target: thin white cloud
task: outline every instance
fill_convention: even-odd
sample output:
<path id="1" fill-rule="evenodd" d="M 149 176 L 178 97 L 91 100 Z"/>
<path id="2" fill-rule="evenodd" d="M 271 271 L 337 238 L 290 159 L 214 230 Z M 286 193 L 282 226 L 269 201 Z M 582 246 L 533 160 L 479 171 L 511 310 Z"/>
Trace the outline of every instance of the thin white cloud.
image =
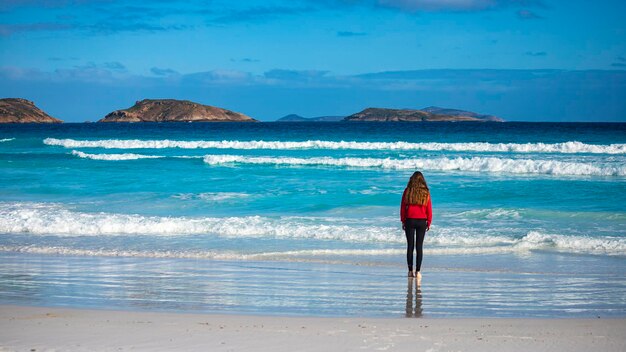
<path id="1" fill-rule="evenodd" d="M 416 91 L 456 91 L 460 90 L 494 92 L 509 91 L 528 84 L 541 81 L 544 86 L 573 81 L 599 87 L 606 86 L 606 82 L 626 88 L 626 76 L 623 70 L 603 71 L 532 70 L 452 69 L 377 72 L 357 75 L 335 75 L 327 71 L 313 70 L 293 70 L 275 69 L 259 74 L 235 70 L 214 70 L 189 74 L 177 74 L 175 70 L 154 68 L 151 76 L 135 75 L 122 70 L 107 68 L 108 64 L 79 66 L 47 72 L 35 69 L 25 69 L 13 67 L 0 67 L 0 78 L 15 81 L 35 81 L 65 83 L 80 82 L 93 84 L 152 87 L 156 86 L 211 87 L 277 87 L 307 89 L 354 89 Z"/>

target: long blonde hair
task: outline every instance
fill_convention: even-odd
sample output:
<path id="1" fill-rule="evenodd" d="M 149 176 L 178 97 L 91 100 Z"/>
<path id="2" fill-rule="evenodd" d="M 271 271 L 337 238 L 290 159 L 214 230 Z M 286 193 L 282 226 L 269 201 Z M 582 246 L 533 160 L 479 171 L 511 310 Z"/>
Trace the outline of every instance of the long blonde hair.
<path id="1" fill-rule="evenodd" d="M 430 194 L 428 186 L 422 173 L 417 170 L 410 178 L 407 185 L 405 196 L 405 201 L 409 204 L 426 205 Z"/>

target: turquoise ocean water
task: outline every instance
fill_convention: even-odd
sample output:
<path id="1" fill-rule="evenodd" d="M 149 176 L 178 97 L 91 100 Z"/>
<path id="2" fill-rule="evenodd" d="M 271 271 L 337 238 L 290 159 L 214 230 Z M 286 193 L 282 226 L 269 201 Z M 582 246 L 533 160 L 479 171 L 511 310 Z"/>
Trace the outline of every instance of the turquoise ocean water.
<path id="1" fill-rule="evenodd" d="M 219 123 L 0 125 L 0 303 L 122 309 L 330 316 L 529 316 L 537 317 L 626 316 L 626 124 L 538 123 Z M 408 178 L 416 170 L 423 171 L 431 189 L 435 220 L 425 239 L 424 286 L 417 290 L 405 277 L 404 237 L 399 220 L 399 201 Z"/>

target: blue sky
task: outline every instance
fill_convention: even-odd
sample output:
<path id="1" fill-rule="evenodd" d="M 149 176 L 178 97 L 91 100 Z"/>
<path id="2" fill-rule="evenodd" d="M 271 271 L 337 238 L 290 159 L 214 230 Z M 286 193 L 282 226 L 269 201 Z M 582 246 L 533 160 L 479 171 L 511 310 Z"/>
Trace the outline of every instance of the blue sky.
<path id="1" fill-rule="evenodd" d="M 621 17 L 626 13 L 626 2 L 614 0 L 597 1 L 503 0 L 344 0 L 228 1 L 3 0 L 0 4 L 0 96 L 28 98 L 52 115 L 69 122 L 94 121 L 113 110 L 130 107 L 136 100 L 147 98 L 170 98 L 185 99 L 238 111 L 267 122 L 293 112 L 303 116 L 348 115 L 368 107 L 415 108 L 437 105 L 498 115 L 508 120 L 545 121 L 626 121 L 626 28 Z"/>

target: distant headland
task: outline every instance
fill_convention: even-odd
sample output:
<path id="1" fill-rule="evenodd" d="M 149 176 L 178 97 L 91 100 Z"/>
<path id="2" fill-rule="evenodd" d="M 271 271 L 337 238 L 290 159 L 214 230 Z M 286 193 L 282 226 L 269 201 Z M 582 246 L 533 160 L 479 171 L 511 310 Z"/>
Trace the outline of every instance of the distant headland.
<path id="1" fill-rule="evenodd" d="M 39 108 L 32 102 L 28 100 L 19 98 L 4 98 L 0 100 L 0 123 L 62 123 L 63 121 L 50 116 Z"/>

